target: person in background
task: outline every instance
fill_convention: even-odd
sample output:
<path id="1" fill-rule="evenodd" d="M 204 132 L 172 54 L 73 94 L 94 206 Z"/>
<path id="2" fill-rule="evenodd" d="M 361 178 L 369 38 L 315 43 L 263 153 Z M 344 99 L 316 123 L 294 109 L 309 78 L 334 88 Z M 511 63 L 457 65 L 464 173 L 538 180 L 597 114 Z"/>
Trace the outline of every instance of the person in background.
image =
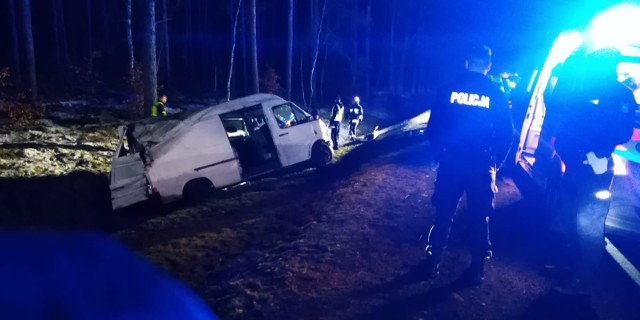
<path id="1" fill-rule="evenodd" d="M 435 160 L 439 163 L 435 188 L 431 201 L 437 211 L 435 221 L 429 232 L 427 248 L 427 272 L 430 277 L 436 277 L 439 273 L 439 267 L 443 252 L 447 244 L 453 220 L 460 199 L 466 191 L 469 216 L 469 228 L 472 258 L 471 265 L 462 279 L 473 284 L 481 284 L 484 278 L 484 264 L 492 255 L 489 233 L 489 218 L 494 210 L 494 194 L 497 190 L 495 183 L 496 173 L 509 151 L 513 138 L 513 127 L 508 102 L 504 95 L 486 75 L 491 67 L 491 50 L 485 46 L 473 47 L 467 55 L 466 62 L 467 71 L 450 84 L 445 86 L 439 91 L 432 109 L 427 134 Z"/>
<path id="2" fill-rule="evenodd" d="M 167 96 L 165 95 L 161 95 L 157 102 L 153 104 L 153 105 L 151 109 L 151 116 L 153 117 L 157 117 L 158 115 L 167 116 L 167 111 L 166 104 L 168 100 Z"/>
<path id="3" fill-rule="evenodd" d="M 330 117 L 331 136 L 334 150 L 338 150 L 339 148 L 340 128 L 344 113 L 344 106 L 341 101 L 341 98 L 338 96 L 335 101 L 332 111 L 331 118 Z"/>
<path id="4" fill-rule="evenodd" d="M 357 132 L 357 126 L 362 123 L 363 117 L 363 109 L 360 103 L 360 98 L 357 96 L 355 96 L 348 111 L 349 123 L 349 135 L 352 140 L 356 138 Z"/>
<path id="5" fill-rule="evenodd" d="M 633 135 L 635 114 L 637 106 L 633 93 L 627 86 L 617 81 L 617 66 L 621 58 L 620 52 L 614 49 L 600 49 L 589 54 L 585 58 L 583 68 L 560 79 L 549 101 L 560 114 L 553 132 L 555 150 L 564 164 L 566 169 L 560 181 L 558 199 L 551 222 L 552 230 L 558 231 L 560 236 L 554 245 L 560 259 L 547 266 L 559 279 L 559 283 L 553 289 L 556 293 L 573 296 L 588 296 L 591 292 L 591 286 L 604 250 L 604 241 L 605 222 L 609 208 L 611 195 L 610 188 L 614 176 L 612 154 L 616 145 L 626 143 Z"/>

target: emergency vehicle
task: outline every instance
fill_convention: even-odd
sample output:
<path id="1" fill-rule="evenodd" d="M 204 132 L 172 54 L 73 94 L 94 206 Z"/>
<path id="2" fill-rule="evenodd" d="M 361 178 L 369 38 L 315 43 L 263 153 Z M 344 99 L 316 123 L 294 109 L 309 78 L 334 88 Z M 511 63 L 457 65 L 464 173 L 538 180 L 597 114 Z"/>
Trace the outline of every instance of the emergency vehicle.
<path id="1" fill-rule="evenodd" d="M 217 189 L 239 184 L 250 179 L 287 167 L 302 163 L 310 163 L 318 167 L 329 163 L 333 157 L 328 128 L 322 120 L 314 118 L 293 103 L 271 94 L 256 94 L 203 109 L 167 117 L 154 117 L 119 127 L 120 140 L 112 159 L 110 178 L 112 209 L 119 209 L 152 198 L 157 198 L 166 203 L 185 197 L 197 197 L 205 191 L 213 188 Z"/>
<path id="2" fill-rule="evenodd" d="M 633 91 L 637 103 L 640 103 L 640 33 L 635 32 L 640 26 L 640 6 L 624 4 L 603 11 L 595 16 L 585 28 L 562 31 L 555 41 L 541 69 L 534 72 L 529 83 L 527 90 L 531 94 L 522 126 L 516 157 L 517 164 L 544 190 L 548 205 L 553 203 L 558 182 L 564 170 L 563 164 L 554 152 L 550 138 L 543 131 L 545 117 L 554 110 L 547 110 L 544 99 L 553 89 L 561 74 L 559 67 L 572 55 L 579 52 L 588 52 L 603 48 L 615 48 L 621 52 L 623 58 L 617 69 L 618 79 Z M 611 200 L 607 222 L 608 232 L 640 235 L 640 117 L 636 108 L 635 128 L 632 139 L 625 144 L 617 146 L 612 157 L 615 163 L 613 184 L 610 190 L 602 190 L 593 196 L 603 200 Z"/>

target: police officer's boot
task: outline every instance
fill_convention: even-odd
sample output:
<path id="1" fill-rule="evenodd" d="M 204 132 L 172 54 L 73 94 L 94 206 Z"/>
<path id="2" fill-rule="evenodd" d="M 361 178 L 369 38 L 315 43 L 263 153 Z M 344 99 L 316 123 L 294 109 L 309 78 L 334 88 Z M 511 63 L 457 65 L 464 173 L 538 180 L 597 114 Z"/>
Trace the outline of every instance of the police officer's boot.
<path id="1" fill-rule="evenodd" d="M 474 257 L 473 258 L 470 266 L 465 273 L 464 277 L 466 281 L 473 285 L 478 285 L 482 284 L 485 275 L 484 272 L 486 261 L 492 257 L 492 251 L 488 250 L 484 256 Z"/>

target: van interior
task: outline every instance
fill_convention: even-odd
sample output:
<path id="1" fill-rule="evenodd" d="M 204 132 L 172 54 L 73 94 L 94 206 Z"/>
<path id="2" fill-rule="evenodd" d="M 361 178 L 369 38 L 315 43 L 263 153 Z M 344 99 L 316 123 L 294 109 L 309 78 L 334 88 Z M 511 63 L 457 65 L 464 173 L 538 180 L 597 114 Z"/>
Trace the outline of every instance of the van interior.
<path id="1" fill-rule="evenodd" d="M 261 105 L 257 105 L 245 109 L 220 115 L 224 127 L 231 145 L 239 159 L 242 169 L 242 178 L 246 179 L 263 174 L 281 167 L 280 161 L 277 154 L 277 150 L 263 111 Z"/>

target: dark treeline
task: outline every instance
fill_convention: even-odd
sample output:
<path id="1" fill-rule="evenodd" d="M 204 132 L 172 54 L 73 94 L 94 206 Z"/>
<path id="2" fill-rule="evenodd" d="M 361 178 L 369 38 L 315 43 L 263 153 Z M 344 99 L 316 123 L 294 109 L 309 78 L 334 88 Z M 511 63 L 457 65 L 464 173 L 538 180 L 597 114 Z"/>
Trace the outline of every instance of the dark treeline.
<path id="1" fill-rule="evenodd" d="M 3 0 L 0 13 L 3 23 L 1 30 L 0 68 L 9 66 L 13 81 L 18 87 L 29 89 L 34 101 L 39 92 L 47 98 L 86 94 L 125 95 L 138 80 L 146 89 L 146 106 L 154 99 L 157 91 L 175 94 L 221 98 L 232 98 L 256 92 L 274 92 L 312 107 L 319 102 L 330 101 L 337 95 L 349 96 L 355 94 L 371 98 L 378 93 L 397 95 L 426 95 L 461 69 L 462 49 L 474 43 L 484 43 L 494 47 L 497 68 L 517 68 L 520 53 L 546 49 L 545 41 L 563 26 L 557 19 L 567 5 L 525 1 L 480 1 L 468 2 L 359 0 Z"/>

